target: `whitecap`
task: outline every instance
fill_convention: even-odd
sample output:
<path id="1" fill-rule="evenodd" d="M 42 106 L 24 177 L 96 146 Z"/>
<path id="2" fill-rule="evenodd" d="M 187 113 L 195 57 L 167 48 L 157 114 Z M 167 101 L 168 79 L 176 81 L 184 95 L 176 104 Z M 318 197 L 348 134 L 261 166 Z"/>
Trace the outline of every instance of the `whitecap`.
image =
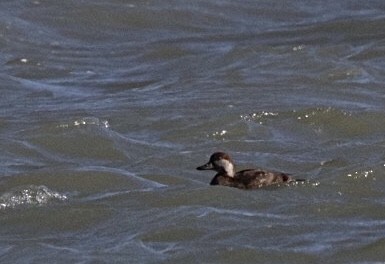
<path id="1" fill-rule="evenodd" d="M 93 126 L 105 128 L 109 128 L 110 126 L 109 122 L 106 120 L 102 120 L 96 117 L 83 117 L 70 122 L 62 123 L 56 126 L 59 128 L 67 128 L 80 127 Z"/>
<path id="2" fill-rule="evenodd" d="M 27 186 L 19 187 L 12 190 L 8 192 L 6 192 L 0 196 L 0 209 L 13 208 L 23 205 L 28 205 L 41 206 L 53 201 L 64 201 L 68 199 L 67 196 L 58 192 L 51 190 L 47 187 L 43 185 L 38 186 L 34 185 L 29 185 Z"/>

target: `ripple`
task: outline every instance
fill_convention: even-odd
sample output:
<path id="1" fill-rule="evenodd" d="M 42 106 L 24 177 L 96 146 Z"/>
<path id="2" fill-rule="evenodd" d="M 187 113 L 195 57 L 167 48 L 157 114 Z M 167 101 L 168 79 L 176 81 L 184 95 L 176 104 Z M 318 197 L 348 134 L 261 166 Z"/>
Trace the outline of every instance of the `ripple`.
<path id="1" fill-rule="evenodd" d="M 262 217 L 270 219 L 286 219 L 293 218 L 293 216 L 282 215 L 278 214 L 268 213 L 260 212 L 262 213 L 252 211 L 233 209 L 224 209 L 211 207 L 207 207 L 205 208 L 200 208 L 197 216 L 199 218 L 205 217 L 211 214 L 228 215 L 234 215 L 242 217 Z"/>

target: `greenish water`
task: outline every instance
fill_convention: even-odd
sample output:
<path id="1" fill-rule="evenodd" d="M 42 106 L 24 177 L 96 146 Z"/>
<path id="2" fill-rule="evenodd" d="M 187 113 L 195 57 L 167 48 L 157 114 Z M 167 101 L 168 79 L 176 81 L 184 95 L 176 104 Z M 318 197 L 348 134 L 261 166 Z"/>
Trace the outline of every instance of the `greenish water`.
<path id="1" fill-rule="evenodd" d="M 382 209 L 385 203 L 384 154 L 385 141 L 384 76 L 384 5 L 380 0 L 353 4 L 349 1 L 330 1 L 322 2 L 290 1 L 279 4 L 268 1 L 201 1 L 190 3 L 183 1 L 115 1 L 5 1 L 0 4 L 0 90 L 0 147 L 0 259 L 2 263 L 34 263 L 52 261 L 60 263 L 380 263 L 384 261 L 385 214 Z M 257 167 L 283 171 L 308 180 L 305 184 L 247 191 L 230 188 L 208 186 L 213 174 L 194 170 L 218 150 L 229 152 L 239 169 Z"/>

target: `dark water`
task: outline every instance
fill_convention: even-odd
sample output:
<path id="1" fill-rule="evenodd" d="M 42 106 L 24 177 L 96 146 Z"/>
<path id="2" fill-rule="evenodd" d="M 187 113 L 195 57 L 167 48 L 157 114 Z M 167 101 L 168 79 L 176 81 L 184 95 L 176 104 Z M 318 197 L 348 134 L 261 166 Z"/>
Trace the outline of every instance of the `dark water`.
<path id="1" fill-rule="evenodd" d="M 0 109 L 0 263 L 353 263 L 383 263 L 385 259 L 385 151 L 385 3 L 380 1 L 171 1 L 53 1 L 1 1 L 0 6 Z M 229 152 L 240 168 L 261 167 L 288 172 L 310 181 L 306 184 L 249 191 L 207 185 L 214 174 L 196 171 L 195 167 L 206 162 L 211 153 L 218 150 Z"/>

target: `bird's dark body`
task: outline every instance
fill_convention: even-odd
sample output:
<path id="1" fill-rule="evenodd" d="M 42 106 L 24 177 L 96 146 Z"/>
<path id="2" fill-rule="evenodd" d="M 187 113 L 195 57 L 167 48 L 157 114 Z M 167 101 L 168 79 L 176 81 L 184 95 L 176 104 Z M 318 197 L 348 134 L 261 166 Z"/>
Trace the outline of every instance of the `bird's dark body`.
<path id="1" fill-rule="evenodd" d="M 232 160 L 228 154 L 221 152 L 217 152 L 211 155 L 209 162 L 197 168 L 199 170 L 213 170 L 217 172 L 217 173 L 211 181 L 209 185 L 219 185 L 238 188 L 241 189 L 253 189 L 260 188 L 266 186 L 290 183 L 292 182 L 305 181 L 301 179 L 295 179 L 288 174 L 280 172 L 268 171 L 260 169 L 248 169 L 235 172 L 234 165 Z"/>

